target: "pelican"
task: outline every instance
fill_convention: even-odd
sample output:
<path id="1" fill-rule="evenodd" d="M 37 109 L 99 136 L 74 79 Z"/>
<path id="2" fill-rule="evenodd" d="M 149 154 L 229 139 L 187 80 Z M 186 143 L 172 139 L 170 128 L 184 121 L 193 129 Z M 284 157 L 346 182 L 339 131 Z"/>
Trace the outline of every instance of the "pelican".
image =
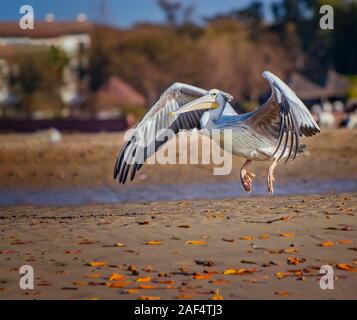
<path id="1" fill-rule="evenodd" d="M 119 182 L 124 184 L 129 176 L 132 181 L 137 171 L 142 167 L 145 160 L 153 154 L 175 134 L 181 130 L 204 129 L 211 131 L 215 129 L 231 129 L 232 135 L 232 153 L 246 159 L 240 171 L 240 177 L 242 185 L 245 191 L 250 192 L 255 174 L 247 170 L 253 161 L 269 161 L 270 165 L 267 173 L 267 188 L 269 194 L 273 194 L 274 171 L 279 161 L 284 159 L 286 163 L 289 159 L 293 161 L 297 156 L 303 152 L 304 145 L 300 145 L 300 138 L 312 136 L 320 132 L 320 128 L 304 104 L 297 96 L 280 78 L 266 70 L 262 75 L 269 83 L 271 90 L 271 94 L 267 101 L 251 112 L 239 114 L 231 107 L 230 102 L 233 98 L 230 94 L 217 89 L 205 90 L 188 84 L 176 83 L 170 86 L 136 126 L 122 147 L 114 167 L 114 179 L 118 178 Z M 171 135 L 167 135 L 166 139 L 158 139 L 153 132 L 170 129 Z M 153 138 L 142 139 L 145 135 Z"/>

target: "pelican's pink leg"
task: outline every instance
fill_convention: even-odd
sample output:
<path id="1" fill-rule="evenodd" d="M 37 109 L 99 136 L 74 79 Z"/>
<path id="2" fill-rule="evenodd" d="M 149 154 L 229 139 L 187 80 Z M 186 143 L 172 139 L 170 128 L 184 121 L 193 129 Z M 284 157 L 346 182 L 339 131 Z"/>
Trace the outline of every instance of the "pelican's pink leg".
<path id="1" fill-rule="evenodd" d="M 252 181 L 255 176 L 255 174 L 251 173 L 246 171 L 247 167 L 252 163 L 252 160 L 246 160 L 246 161 L 242 167 L 240 172 L 241 182 L 245 191 L 250 192 L 252 189 Z"/>
<path id="2" fill-rule="evenodd" d="M 278 159 L 274 159 L 268 170 L 267 181 L 267 186 L 269 194 L 270 195 L 272 195 L 274 191 L 273 183 L 275 179 L 273 175 L 274 174 L 274 170 L 276 167 L 278 163 Z"/>

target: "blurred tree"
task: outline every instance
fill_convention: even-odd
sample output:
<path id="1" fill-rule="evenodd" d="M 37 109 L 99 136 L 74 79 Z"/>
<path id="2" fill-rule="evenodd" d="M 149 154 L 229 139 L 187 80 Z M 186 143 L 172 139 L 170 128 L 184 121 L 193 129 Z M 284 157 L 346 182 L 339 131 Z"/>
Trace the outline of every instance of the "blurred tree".
<path id="1" fill-rule="evenodd" d="M 64 52 L 57 48 L 52 47 L 48 50 L 30 52 L 26 52 L 26 54 L 20 54 L 14 58 L 15 62 L 18 66 L 18 72 L 15 81 L 18 85 L 18 92 L 21 97 L 19 108 L 31 117 L 37 112 L 42 112 L 52 116 L 60 116 L 63 106 L 59 91 L 62 83 L 62 77 L 63 69 L 69 62 L 68 58 Z"/>
<path id="2" fill-rule="evenodd" d="M 177 21 L 177 15 L 182 6 L 180 2 L 181 1 L 165 0 L 157 0 L 157 2 L 161 9 L 165 12 L 166 16 L 166 20 L 168 24 L 172 26 L 176 25 Z"/>
<path id="3" fill-rule="evenodd" d="M 311 77 L 318 81 L 322 82 L 326 77 L 327 72 L 330 67 L 335 68 L 338 72 L 346 74 L 357 74 L 357 43 L 355 40 L 357 36 L 357 0 L 281 0 L 274 3 L 272 9 L 275 19 L 274 31 L 281 35 L 291 49 L 296 68 L 301 69 Z M 320 19 L 322 15 L 319 13 L 321 5 L 332 5 L 334 12 L 335 29 L 331 30 L 322 30 L 320 27 Z M 304 63 L 297 61 L 298 57 L 303 57 Z"/>

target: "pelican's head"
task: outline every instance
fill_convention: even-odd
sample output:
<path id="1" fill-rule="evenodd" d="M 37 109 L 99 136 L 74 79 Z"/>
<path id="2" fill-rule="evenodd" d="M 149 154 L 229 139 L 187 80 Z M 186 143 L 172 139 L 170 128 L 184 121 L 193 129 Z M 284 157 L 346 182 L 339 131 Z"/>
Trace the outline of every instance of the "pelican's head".
<path id="1" fill-rule="evenodd" d="M 185 105 L 179 109 L 171 113 L 172 115 L 189 112 L 197 110 L 208 109 L 212 109 L 223 108 L 227 102 L 231 101 L 234 98 L 229 94 L 217 89 L 211 89 L 203 96 Z"/>

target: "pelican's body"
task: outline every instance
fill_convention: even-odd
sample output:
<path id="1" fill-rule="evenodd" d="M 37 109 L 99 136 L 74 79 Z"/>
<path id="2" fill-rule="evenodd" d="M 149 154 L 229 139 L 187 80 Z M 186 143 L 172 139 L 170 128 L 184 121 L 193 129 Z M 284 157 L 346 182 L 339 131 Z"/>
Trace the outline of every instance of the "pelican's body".
<path id="1" fill-rule="evenodd" d="M 247 171 L 248 166 L 254 161 L 272 160 L 268 171 L 267 182 L 269 194 L 273 193 L 274 169 L 280 159 L 294 159 L 302 150 L 304 146 L 299 145 L 299 137 L 306 136 L 311 136 L 321 131 L 307 108 L 289 87 L 277 77 L 271 73 L 266 71 L 262 74 L 268 81 L 272 90 L 271 97 L 254 111 L 243 114 L 237 114 L 229 103 L 233 98 L 230 94 L 214 89 L 207 91 L 203 89 L 180 83 L 176 83 L 169 88 L 165 92 L 137 126 L 124 146 L 117 160 L 114 170 L 114 179 L 118 176 L 120 182 L 125 183 L 130 170 L 130 179 L 134 178 L 135 174 L 142 166 L 145 160 L 173 135 L 169 132 L 176 133 L 182 129 L 188 129 L 199 128 L 212 139 L 220 139 L 215 142 L 222 146 L 222 142 L 224 129 L 232 131 L 230 150 L 234 154 L 247 159 L 240 172 L 242 185 L 247 192 L 251 192 L 254 174 Z M 211 134 L 213 130 L 220 130 L 222 134 L 219 136 Z M 164 140 L 165 135 L 168 139 Z"/>

